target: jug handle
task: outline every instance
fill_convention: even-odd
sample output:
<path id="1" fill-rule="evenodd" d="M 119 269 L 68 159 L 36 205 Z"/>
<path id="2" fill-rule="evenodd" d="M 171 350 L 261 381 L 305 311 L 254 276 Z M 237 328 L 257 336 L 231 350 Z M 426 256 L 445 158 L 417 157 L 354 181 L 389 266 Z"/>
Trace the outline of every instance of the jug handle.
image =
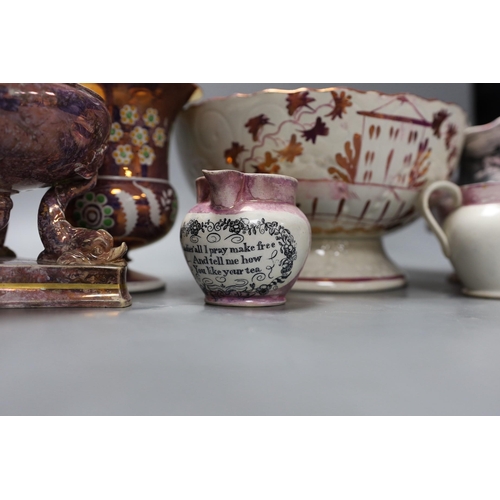
<path id="1" fill-rule="evenodd" d="M 462 205 L 462 193 L 459 186 L 449 181 L 444 180 L 442 181 L 437 181 L 431 184 L 422 192 L 420 204 L 422 213 L 428 224 L 439 240 L 443 252 L 446 257 L 450 258 L 451 253 L 448 239 L 445 233 L 435 218 L 430 209 L 429 204 L 429 200 L 433 192 L 437 190 L 442 190 L 447 191 L 452 195 L 455 206 L 454 209 L 455 209 Z"/>

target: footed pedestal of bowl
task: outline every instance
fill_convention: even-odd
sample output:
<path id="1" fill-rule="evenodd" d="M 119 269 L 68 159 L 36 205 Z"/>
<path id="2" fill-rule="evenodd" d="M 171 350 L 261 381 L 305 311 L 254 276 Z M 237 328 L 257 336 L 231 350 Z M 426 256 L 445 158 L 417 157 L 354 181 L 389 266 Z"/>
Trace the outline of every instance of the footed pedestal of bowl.
<path id="1" fill-rule="evenodd" d="M 310 254 L 296 284 L 295 284 L 292 291 L 345 292 L 358 292 L 388 290 L 403 287 L 408 283 L 405 275 L 386 255 L 380 237 L 368 238 L 341 238 L 313 237 Z"/>

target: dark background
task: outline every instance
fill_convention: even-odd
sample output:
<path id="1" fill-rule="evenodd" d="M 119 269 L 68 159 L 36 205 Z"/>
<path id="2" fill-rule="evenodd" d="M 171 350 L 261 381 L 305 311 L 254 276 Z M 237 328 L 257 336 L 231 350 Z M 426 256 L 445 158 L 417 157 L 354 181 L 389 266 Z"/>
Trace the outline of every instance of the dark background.
<path id="1" fill-rule="evenodd" d="M 488 123 L 494 120 L 500 116 L 500 83 L 475 83 L 473 86 L 473 99 L 475 115 L 475 125 L 480 125 Z"/>

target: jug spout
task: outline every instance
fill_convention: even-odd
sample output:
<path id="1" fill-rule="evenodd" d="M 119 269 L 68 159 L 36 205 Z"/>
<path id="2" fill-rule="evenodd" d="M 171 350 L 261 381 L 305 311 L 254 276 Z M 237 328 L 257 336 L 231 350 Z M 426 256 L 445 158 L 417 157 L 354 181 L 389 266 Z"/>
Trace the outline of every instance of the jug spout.
<path id="1" fill-rule="evenodd" d="M 210 188 L 207 179 L 204 177 L 200 177 L 196 179 L 196 193 L 197 203 L 202 203 L 210 201 Z"/>
<path id="2" fill-rule="evenodd" d="M 243 187 L 244 179 L 244 174 L 238 171 L 223 170 L 219 171 L 202 170 L 210 188 L 210 197 L 212 208 L 227 209 L 235 206 L 240 196 Z"/>

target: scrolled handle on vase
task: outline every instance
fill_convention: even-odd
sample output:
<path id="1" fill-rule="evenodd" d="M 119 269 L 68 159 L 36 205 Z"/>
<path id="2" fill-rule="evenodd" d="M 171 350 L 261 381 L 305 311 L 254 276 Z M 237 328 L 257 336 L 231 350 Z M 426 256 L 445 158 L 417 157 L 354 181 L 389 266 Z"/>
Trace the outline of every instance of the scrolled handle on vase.
<path id="1" fill-rule="evenodd" d="M 500 268 L 499 264 L 500 248 L 500 182 L 479 183 L 460 186 L 448 181 L 437 181 L 428 186 L 423 192 L 421 198 L 421 210 L 431 229 L 439 240 L 444 254 L 451 262 L 463 286 L 462 290 L 464 294 L 479 297 L 500 299 Z M 438 190 L 443 191 L 451 195 L 456 206 L 440 225 L 429 207 L 429 201 L 433 193 Z"/>

